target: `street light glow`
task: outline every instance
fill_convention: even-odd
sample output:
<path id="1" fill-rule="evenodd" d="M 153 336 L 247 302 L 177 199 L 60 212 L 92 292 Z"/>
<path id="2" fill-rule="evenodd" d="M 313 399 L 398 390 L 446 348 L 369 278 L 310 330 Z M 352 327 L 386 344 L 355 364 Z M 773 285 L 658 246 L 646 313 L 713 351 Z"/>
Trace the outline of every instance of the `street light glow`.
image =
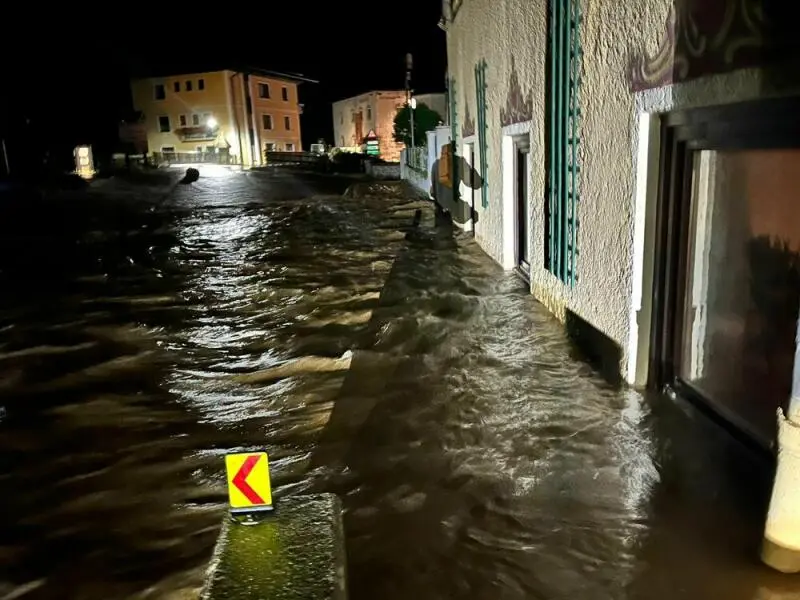
<path id="1" fill-rule="evenodd" d="M 213 129 L 217 127 L 218 123 L 217 121 L 214 117 L 210 117 L 207 121 L 207 126 L 209 129 Z"/>
<path id="2" fill-rule="evenodd" d="M 416 98 L 411 97 L 410 103 L 411 109 L 416 109 L 417 107 L 417 103 Z"/>

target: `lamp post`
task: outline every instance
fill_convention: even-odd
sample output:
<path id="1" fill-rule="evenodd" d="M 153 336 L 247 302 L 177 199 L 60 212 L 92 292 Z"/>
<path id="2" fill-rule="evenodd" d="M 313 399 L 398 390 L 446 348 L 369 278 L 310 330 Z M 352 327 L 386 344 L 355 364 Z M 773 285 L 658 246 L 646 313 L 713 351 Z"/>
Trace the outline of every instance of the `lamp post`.
<path id="1" fill-rule="evenodd" d="M 410 110 L 410 117 L 411 139 L 411 147 L 413 153 L 415 146 L 415 136 L 414 115 L 414 111 L 416 108 L 417 103 L 415 98 L 412 97 L 409 104 Z"/>

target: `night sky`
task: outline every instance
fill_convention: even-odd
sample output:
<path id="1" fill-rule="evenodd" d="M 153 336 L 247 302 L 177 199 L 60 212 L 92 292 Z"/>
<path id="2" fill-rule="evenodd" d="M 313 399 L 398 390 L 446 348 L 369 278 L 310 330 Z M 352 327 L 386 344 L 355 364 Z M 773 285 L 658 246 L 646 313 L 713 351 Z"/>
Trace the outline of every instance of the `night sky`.
<path id="1" fill-rule="evenodd" d="M 179 72 L 246 64 L 267 69 L 291 71 L 319 80 L 320 84 L 303 84 L 299 91 L 306 110 L 302 119 L 304 146 L 321 137 L 332 140 L 331 102 L 374 89 L 403 89 L 406 52 L 414 53 L 413 87 L 419 93 L 444 91 L 446 64 L 445 33 L 437 27 L 442 4 L 436 0 L 407 0 L 397 3 L 384 0 L 341 0 L 334 2 L 318 0 L 269 0 L 253 3 L 230 3 L 231 13 L 215 13 L 227 4 L 109 3 L 99 11 L 92 9 L 84 16 L 75 12 L 49 13 L 45 21 L 35 5 L 18 21 L 22 35 L 13 42 L 6 38 L 3 59 L 7 87 L 2 93 L 2 129 L 6 137 L 25 119 L 54 147 L 71 147 L 73 143 L 90 142 L 101 148 L 114 144 L 117 122 L 130 112 L 129 77 L 155 70 Z"/>

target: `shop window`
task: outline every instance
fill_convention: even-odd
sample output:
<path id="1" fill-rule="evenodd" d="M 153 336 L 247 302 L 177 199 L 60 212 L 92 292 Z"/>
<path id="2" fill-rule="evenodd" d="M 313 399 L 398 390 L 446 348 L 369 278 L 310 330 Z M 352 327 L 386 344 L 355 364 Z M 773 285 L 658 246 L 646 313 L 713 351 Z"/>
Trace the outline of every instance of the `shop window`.
<path id="1" fill-rule="evenodd" d="M 656 320 L 651 341 L 651 383 L 670 386 L 715 412 L 738 430 L 766 447 L 774 440 L 777 408 L 785 408 L 790 398 L 798 316 L 800 312 L 800 212 L 796 209 L 800 187 L 800 126 L 793 125 L 792 117 L 800 107 L 798 100 L 778 100 L 704 109 L 668 115 L 662 137 L 662 192 L 657 211 L 656 270 L 654 305 Z"/>

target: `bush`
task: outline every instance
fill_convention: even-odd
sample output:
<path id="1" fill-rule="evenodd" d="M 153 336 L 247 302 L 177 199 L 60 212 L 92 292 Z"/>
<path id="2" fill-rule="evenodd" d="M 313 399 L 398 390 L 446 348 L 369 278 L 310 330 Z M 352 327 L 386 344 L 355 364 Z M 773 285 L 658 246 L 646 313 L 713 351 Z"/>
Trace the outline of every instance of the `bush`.
<path id="1" fill-rule="evenodd" d="M 332 155 L 331 161 L 334 172 L 347 173 L 360 173 L 364 172 L 364 155 L 359 153 L 345 152 L 337 152 Z"/>

